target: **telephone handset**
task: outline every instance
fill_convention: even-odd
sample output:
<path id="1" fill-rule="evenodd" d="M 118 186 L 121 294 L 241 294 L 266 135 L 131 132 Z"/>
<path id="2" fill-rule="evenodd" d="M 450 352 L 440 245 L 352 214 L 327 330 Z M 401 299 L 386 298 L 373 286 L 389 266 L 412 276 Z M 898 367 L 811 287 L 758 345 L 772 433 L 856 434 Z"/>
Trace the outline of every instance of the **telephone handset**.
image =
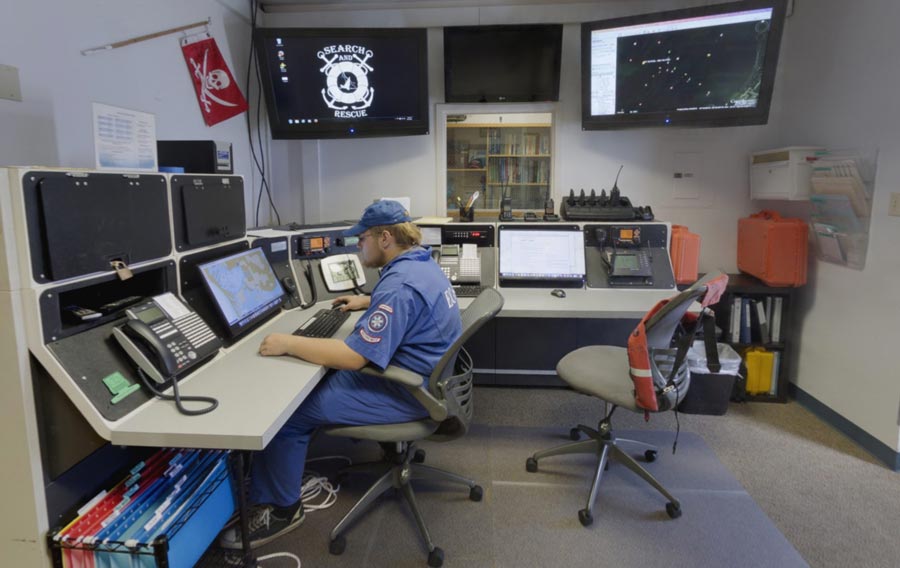
<path id="1" fill-rule="evenodd" d="M 113 329 L 113 335 L 117 341 L 147 376 L 158 383 L 163 383 L 183 373 L 217 353 L 222 344 L 220 340 L 200 316 L 188 308 L 173 293 L 164 293 L 144 303 L 125 310 L 129 320 Z"/>
<path id="2" fill-rule="evenodd" d="M 472 283 L 477 285 L 481 280 L 481 263 L 476 244 L 464 244 L 462 245 L 441 245 L 439 263 L 442 270 L 449 280 L 454 284 Z"/>
<path id="3" fill-rule="evenodd" d="M 359 257 L 354 254 L 337 254 L 321 259 L 320 266 L 324 282 L 328 291 L 333 293 L 361 289 L 366 283 L 365 275 Z"/>

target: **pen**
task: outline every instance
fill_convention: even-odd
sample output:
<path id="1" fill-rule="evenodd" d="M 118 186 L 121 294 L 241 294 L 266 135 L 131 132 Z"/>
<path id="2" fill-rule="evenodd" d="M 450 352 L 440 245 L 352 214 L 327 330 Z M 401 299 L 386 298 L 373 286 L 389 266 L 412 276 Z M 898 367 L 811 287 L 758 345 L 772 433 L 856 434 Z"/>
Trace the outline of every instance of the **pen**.
<path id="1" fill-rule="evenodd" d="M 471 208 L 477 198 L 479 197 L 480 193 L 479 191 L 475 191 L 470 197 L 467 203 L 466 209 L 467 207 L 467 209 Z"/>

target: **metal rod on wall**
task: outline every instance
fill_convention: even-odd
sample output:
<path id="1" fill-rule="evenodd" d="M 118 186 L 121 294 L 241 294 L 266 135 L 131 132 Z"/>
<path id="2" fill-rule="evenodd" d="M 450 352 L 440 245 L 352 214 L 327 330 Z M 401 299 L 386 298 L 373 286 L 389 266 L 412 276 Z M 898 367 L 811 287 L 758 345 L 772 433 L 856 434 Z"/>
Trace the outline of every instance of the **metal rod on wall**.
<path id="1" fill-rule="evenodd" d="M 211 23 L 211 17 L 205 20 L 153 33 L 140 36 L 94 48 L 87 49 L 81 51 L 82 55 L 90 55 L 104 51 L 110 50 L 141 42 L 198 27 L 207 26 Z"/>

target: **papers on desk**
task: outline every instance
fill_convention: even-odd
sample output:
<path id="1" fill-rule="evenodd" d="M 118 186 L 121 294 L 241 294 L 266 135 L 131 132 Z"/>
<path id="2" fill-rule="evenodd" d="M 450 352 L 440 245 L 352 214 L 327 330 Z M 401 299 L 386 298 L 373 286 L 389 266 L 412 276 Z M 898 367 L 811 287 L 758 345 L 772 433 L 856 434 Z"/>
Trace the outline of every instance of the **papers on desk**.
<path id="1" fill-rule="evenodd" d="M 131 469 L 128 476 L 110 490 L 103 492 L 79 510 L 78 517 L 54 535 L 53 542 L 66 568 L 123 567 L 156 567 L 154 557 L 160 536 L 166 536 L 169 566 L 188 568 L 196 563 L 235 509 L 234 495 L 228 481 L 228 451 L 163 449 Z"/>

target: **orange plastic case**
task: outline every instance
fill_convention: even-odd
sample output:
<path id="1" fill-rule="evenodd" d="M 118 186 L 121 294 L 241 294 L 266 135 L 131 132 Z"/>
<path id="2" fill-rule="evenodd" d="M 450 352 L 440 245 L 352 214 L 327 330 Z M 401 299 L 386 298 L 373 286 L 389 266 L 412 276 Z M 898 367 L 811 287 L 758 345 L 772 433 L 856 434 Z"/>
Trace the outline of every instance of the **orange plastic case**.
<path id="1" fill-rule="evenodd" d="M 745 218 L 740 219 L 738 225 L 738 256 L 737 263 L 739 270 L 757 277 L 769 286 L 780 287 L 797 287 L 805 284 L 807 279 L 808 232 L 807 224 L 803 220 L 794 218 L 782 218 L 776 211 L 764 210 Z"/>
<path id="2" fill-rule="evenodd" d="M 672 225 L 672 235 L 670 252 L 675 279 L 677 284 L 689 284 L 697 281 L 700 249 L 700 236 L 689 231 L 687 227 L 678 225 Z"/>

